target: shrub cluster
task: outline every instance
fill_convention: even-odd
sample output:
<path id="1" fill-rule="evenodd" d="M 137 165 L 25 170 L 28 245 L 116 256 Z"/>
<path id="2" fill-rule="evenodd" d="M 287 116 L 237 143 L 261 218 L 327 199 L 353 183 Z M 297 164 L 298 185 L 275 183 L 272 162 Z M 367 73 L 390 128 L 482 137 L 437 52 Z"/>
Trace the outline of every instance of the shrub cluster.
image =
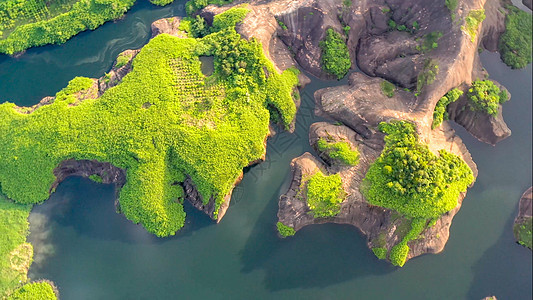
<path id="1" fill-rule="evenodd" d="M 351 62 L 349 52 L 344 38 L 342 35 L 331 28 L 326 31 L 326 36 L 324 40 L 320 42 L 320 46 L 322 50 L 322 68 L 327 72 L 331 74 L 336 76 L 338 79 L 342 79 L 347 73 L 351 66 Z"/>
<path id="2" fill-rule="evenodd" d="M 346 194 L 342 186 L 341 178 L 339 174 L 335 174 L 327 176 L 320 171 L 318 171 L 310 177 L 307 182 L 307 189 L 306 194 L 308 207 L 311 209 L 312 213 L 315 218 L 324 217 L 331 217 L 337 215 L 340 211 L 340 204 L 345 199 Z"/>
<path id="3" fill-rule="evenodd" d="M 354 166 L 358 164 L 359 160 L 359 153 L 357 149 L 352 149 L 349 143 L 344 141 L 336 142 L 329 142 L 324 138 L 320 138 L 317 142 L 317 147 L 319 151 L 323 152 L 332 159 L 337 160 L 347 165 Z"/>
<path id="4" fill-rule="evenodd" d="M 277 229 L 280 235 L 283 237 L 293 236 L 295 233 L 295 232 L 294 228 L 291 227 L 286 225 L 281 222 L 277 222 L 276 227 L 277 225 Z"/>
<path id="5" fill-rule="evenodd" d="M 531 63 L 532 57 L 532 38 L 533 34 L 532 25 L 533 22 L 531 14 L 524 11 L 513 6 L 507 6 L 508 12 L 505 22 L 505 32 L 500 36 L 499 49 L 503 62 L 514 69 L 522 68 Z"/>
<path id="6" fill-rule="evenodd" d="M 469 105 L 471 110 L 483 111 L 493 116 L 497 116 L 499 105 L 502 104 L 508 100 L 508 93 L 504 90 L 500 90 L 492 81 L 488 80 L 478 80 L 473 82 L 467 93 L 467 96 L 469 100 Z"/>
<path id="7" fill-rule="evenodd" d="M 379 130 L 387 134 L 385 138 L 385 147 L 382 153 L 370 167 L 361 185 L 361 191 L 370 204 L 392 209 L 409 218 L 436 218 L 457 206 L 457 198 L 473 181 L 473 175 L 471 170 L 461 158 L 444 150 L 439 151 L 439 156 L 432 153 L 427 146 L 418 142 L 418 138 L 413 124 L 405 121 L 394 121 L 390 123 L 383 123 L 379 124 Z"/>
<path id="8" fill-rule="evenodd" d="M 293 90 L 298 83 L 297 70 L 287 70 L 280 75 L 263 53 L 260 43 L 255 40 L 246 41 L 236 31 L 233 24 L 201 39 L 179 38 L 164 34 L 154 37 L 132 61 L 132 71 L 116 86 L 107 90 L 99 99 L 86 99 L 73 106 L 68 103 L 75 97 L 69 94 L 78 90 L 81 82 L 87 87 L 88 80 L 74 79 L 66 89 L 58 93 L 54 103 L 39 108 L 31 114 L 20 113 L 12 103 L 0 104 L 0 181 L 2 192 L 19 203 L 38 203 L 48 198 L 48 190 L 54 179 L 53 170 L 64 159 L 87 159 L 108 162 L 127 171 L 127 180 L 119 195 L 120 207 L 125 216 L 135 223 L 140 223 L 149 231 L 159 236 L 172 235 L 183 226 L 185 214 L 180 199 L 183 192 L 179 183 L 189 176 L 196 186 L 204 202 L 214 201 L 216 205 L 215 218 L 221 204 L 245 166 L 261 157 L 264 152 L 270 117 L 269 109 L 278 113 L 286 127 L 293 120 L 296 110 L 292 97 Z M 214 56 L 215 72 L 207 78 L 201 73 L 199 55 Z M 215 17 L 215 23 L 224 24 L 221 20 L 236 19 L 228 15 L 241 12 L 231 9 Z M 230 66 L 231 74 L 226 73 L 225 64 L 230 56 L 240 58 Z"/>
<path id="9" fill-rule="evenodd" d="M 438 48 L 438 42 L 437 42 L 440 37 L 442 37 L 442 33 L 437 31 L 436 32 L 432 32 L 428 34 L 424 35 L 423 39 L 421 44 L 416 46 L 416 49 L 424 53 L 428 52 L 434 49 Z M 417 41 L 419 40 L 418 38 Z"/>
<path id="10" fill-rule="evenodd" d="M 455 102 L 464 93 L 460 89 L 454 88 L 444 95 L 437 103 L 434 110 L 433 115 L 433 120 L 431 128 L 434 129 L 438 127 L 444 120 L 448 120 L 449 116 L 447 112 L 447 106 L 451 103 Z"/>
<path id="11" fill-rule="evenodd" d="M 466 24 L 460 28 L 468 33 L 471 38 L 471 41 L 474 42 L 476 37 L 477 31 L 480 25 L 483 21 L 486 18 L 484 9 L 479 9 L 481 10 L 471 10 L 468 14 L 465 20 Z"/>
<path id="12" fill-rule="evenodd" d="M 402 267 L 405 263 L 408 254 L 410 250 L 409 246 L 406 244 L 410 241 L 417 239 L 422 232 L 426 227 L 427 221 L 423 218 L 416 218 L 412 220 L 410 225 L 411 227 L 409 231 L 402 240 L 391 249 L 390 254 L 390 260 L 393 265 Z"/>

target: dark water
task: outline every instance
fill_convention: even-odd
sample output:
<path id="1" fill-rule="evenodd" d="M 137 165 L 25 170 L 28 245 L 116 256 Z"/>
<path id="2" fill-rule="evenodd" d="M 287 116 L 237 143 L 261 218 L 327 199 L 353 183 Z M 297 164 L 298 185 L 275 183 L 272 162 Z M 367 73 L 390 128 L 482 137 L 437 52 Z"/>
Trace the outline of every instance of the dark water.
<path id="1" fill-rule="evenodd" d="M 58 284 L 62 299 L 222 299 L 477 299 L 494 294 L 500 299 L 531 299 L 532 259 L 530 251 L 514 243 L 512 236 L 512 225 L 520 195 L 531 184 L 532 146 L 531 64 L 526 70 L 514 71 L 501 64 L 497 54 L 482 53 L 482 61 L 492 77 L 505 85 L 513 95 L 512 100 L 504 105 L 504 116 L 513 133 L 511 137 L 494 147 L 478 142 L 462 129 L 457 128 L 478 166 L 480 174 L 475 185 L 469 192 L 451 228 L 451 236 L 444 252 L 438 255 L 427 255 L 411 260 L 401 270 L 379 260 L 366 248 L 365 239 L 354 227 L 329 224 L 305 227 L 290 239 L 278 240 L 275 230 L 278 196 L 287 189 L 291 159 L 310 149 L 307 139 L 308 126 L 317 120 L 312 114 L 313 106 L 312 94 L 317 89 L 344 82 L 323 82 L 316 80 L 304 90 L 295 134 L 279 133 L 269 140 L 266 161 L 246 172 L 243 181 L 235 190 L 230 209 L 220 224 L 215 224 L 204 215 L 186 205 L 187 221 L 183 230 L 172 238 L 158 239 L 114 212 L 115 191 L 113 186 L 97 184 L 83 178 L 70 178 L 63 182 L 45 204 L 36 207 L 30 217 L 31 231 L 30 239 L 36 248 L 35 261 L 30 271 L 31 278 L 49 278 Z M 141 47 L 149 39 L 149 24 L 157 19 L 183 13 L 182 2 L 161 9 L 141 2 L 122 20 L 89 33 L 83 33 L 60 47 L 52 46 L 32 50 L 18 59 L 0 57 L 0 99 L 13 101 L 21 105 L 34 105 L 42 96 L 53 95 L 75 76 L 99 77 L 110 68 L 115 56 L 124 49 Z"/>

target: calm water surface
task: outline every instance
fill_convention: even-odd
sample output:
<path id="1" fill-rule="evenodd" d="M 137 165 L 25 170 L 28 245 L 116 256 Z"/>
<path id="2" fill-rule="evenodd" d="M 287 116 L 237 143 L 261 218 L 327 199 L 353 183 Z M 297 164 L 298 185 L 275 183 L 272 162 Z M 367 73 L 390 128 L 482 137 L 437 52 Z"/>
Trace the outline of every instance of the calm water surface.
<path id="1" fill-rule="evenodd" d="M 495 294 L 500 299 L 531 299 L 532 256 L 530 251 L 514 243 L 512 235 L 512 224 L 522 192 L 531 185 L 532 145 L 531 64 L 525 70 L 513 71 L 501 63 L 497 54 L 483 53 L 482 60 L 491 77 L 505 85 L 512 94 L 512 100 L 504 105 L 504 118 L 513 132 L 511 137 L 494 147 L 478 142 L 460 127 L 456 126 L 479 168 L 480 174 L 474 187 L 470 190 L 451 228 L 451 236 L 444 251 L 438 255 L 426 255 L 412 260 L 400 270 L 376 259 L 366 246 L 364 238 L 355 227 L 329 224 L 305 227 L 293 238 L 282 240 L 277 238 L 275 229 L 278 196 L 287 189 L 290 177 L 289 162 L 295 157 L 310 149 L 307 138 L 309 125 L 317 120 L 313 115 L 313 92 L 317 89 L 346 82 L 323 82 L 315 79 L 302 93 L 303 102 L 297 118 L 297 128 L 295 134 L 279 133 L 269 140 L 266 161 L 247 171 L 242 182 L 235 190 L 231 206 L 222 222 L 216 225 L 205 215 L 186 205 L 187 221 L 183 230 L 172 238 L 158 239 L 114 212 L 115 191 L 113 185 L 100 185 L 83 178 L 68 178 L 44 204 L 36 207 L 30 216 L 31 228 L 30 240 L 35 246 L 35 261 L 30 271 L 32 279 L 45 278 L 55 281 L 59 287 L 62 299 L 189 299 L 193 298 L 280 299 L 476 299 Z M 20 105 L 33 105 L 42 97 L 55 94 L 74 76 L 100 77 L 107 71 L 118 53 L 129 48 L 139 48 L 149 40 L 149 23 L 160 18 L 183 14 L 183 2 L 178 2 L 160 9 L 141 0 L 127 15 L 125 19 L 105 25 L 93 32 L 82 33 L 62 46 L 50 46 L 31 50 L 20 58 L 0 57 L 0 101 L 12 101 Z"/>

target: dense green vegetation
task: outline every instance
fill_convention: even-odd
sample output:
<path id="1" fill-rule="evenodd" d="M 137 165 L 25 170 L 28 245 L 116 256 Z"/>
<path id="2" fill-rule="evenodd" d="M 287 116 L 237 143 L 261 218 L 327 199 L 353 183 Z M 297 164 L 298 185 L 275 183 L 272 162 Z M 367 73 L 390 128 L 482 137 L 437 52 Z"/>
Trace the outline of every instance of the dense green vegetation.
<path id="1" fill-rule="evenodd" d="M 522 68 L 531 63 L 532 57 L 532 39 L 533 35 L 532 24 L 533 24 L 532 15 L 514 6 L 507 6 L 508 12 L 505 22 L 505 32 L 500 36 L 499 48 L 502 60 L 509 66 L 515 69 Z"/>
<path id="2" fill-rule="evenodd" d="M 378 259 L 386 259 L 387 255 L 387 249 L 382 247 L 375 247 L 371 249 L 375 255 Z"/>
<path id="3" fill-rule="evenodd" d="M 140 223 L 149 231 L 159 236 L 172 235 L 183 226 L 185 214 L 179 199 L 182 194 L 180 183 L 188 175 L 196 186 L 204 202 L 214 201 L 216 205 L 215 218 L 224 198 L 232 189 L 243 168 L 263 155 L 271 113 L 275 113 L 286 127 L 293 121 L 296 110 L 291 94 L 298 82 L 296 69 L 291 69 L 279 74 L 263 53 L 261 44 L 255 40 L 245 41 L 235 30 L 236 15 L 241 15 L 241 9 L 232 9 L 215 17 L 214 23 L 220 30 L 201 39 L 179 38 L 163 34 L 152 39 L 133 60 L 131 72 L 116 86 L 107 90 L 99 99 L 87 99 L 70 106 L 74 98 L 72 85 L 78 86 L 84 79 L 76 79 L 64 90 L 58 93 L 54 103 L 42 107 L 31 113 L 22 113 L 11 103 L 0 104 L 0 180 L 2 192 L 19 203 L 38 203 L 48 198 L 48 189 L 54 180 L 53 169 L 64 159 L 97 159 L 127 170 L 127 181 L 119 195 L 120 207 L 125 216 L 135 223 Z M 207 78 L 201 73 L 199 56 L 214 56 L 215 73 Z"/>
<path id="4" fill-rule="evenodd" d="M 322 56 L 321 60 L 322 64 L 322 68 L 328 73 L 334 75 L 339 79 L 342 79 L 347 73 L 351 66 L 351 62 L 349 52 L 344 38 L 342 35 L 331 28 L 326 31 L 326 36 L 324 40 L 320 42 L 320 46 L 322 50 Z"/>
<path id="5" fill-rule="evenodd" d="M 344 141 L 334 142 L 329 142 L 324 138 L 320 138 L 317 142 L 317 146 L 318 150 L 325 153 L 329 157 L 342 163 L 347 165 L 354 166 L 358 164 L 359 160 L 359 153 L 357 149 L 352 149 L 349 143 Z"/>
<path id="6" fill-rule="evenodd" d="M 438 101 L 434 110 L 433 115 L 432 129 L 437 128 L 444 120 L 448 120 L 449 118 L 447 111 L 447 106 L 451 103 L 455 102 L 463 93 L 460 89 L 454 88 L 447 93 Z"/>
<path id="7" fill-rule="evenodd" d="M 427 146 L 419 142 L 414 124 L 404 121 L 394 121 L 390 123 L 383 123 L 379 124 L 379 130 L 387 134 L 385 138 L 385 147 L 381 155 L 370 167 L 361 185 L 361 191 L 370 204 L 385 207 L 396 211 L 409 218 L 423 218 L 427 219 L 436 218 L 457 206 L 457 200 L 461 192 L 466 191 L 467 186 L 473 182 L 472 171 L 461 158 L 444 150 L 439 151 L 439 156 L 432 153 Z"/>
<path id="8" fill-rule="evenodd" d="M 386 80 L 383 80 L 380 85 L 381 86 L 381 90 L 383 93 L 385 95 L 390 98 L 391 98 L 394 96 L 394 92 L 396 88 L 396 86 L 390 82 Z"/>
<path id="9" fill-rule="evenodd" d="M 221 6 L 227 4 L 231 3 L 235 0 L 191 0 L 187 2 L 185 6 L 187 15 L 191 15 L 193 14 L 197 11 L 211 4 L 213 4 Z"/>
<path id="10" fill-rule="evenodd" d="M 532 249 L 532 237 L 533 239 L 532 230 L 532 225 L 533 227 L 532 219 L 530 216 L 525 222 L 515 224 L 513 228 L 514 235 L 518 241 L 518 243 L 530 249 Z"/>
<path id="11" fill-rule="evenodd" d="M 56 300 L 57 297 L 52 286 L 48 282 L 44 281 L 36 282 L 27 284 L 14 291 L 8 298 L 8 300 Z"/>
<path id="12" fill-rule="evenodd" d="M 424 87 L 433 83 L 439 70 L 439 67 L 437 63 L 433 60 L 428 58 L 424 62 L 424 67 L 422 71 L 418 74 L 417 81 L 417 94 L 420 93 L 423 88 Z"/>
<path id="13" fill-rule="evenodd" d="M 491 115 L 496 116 L 498 112 L 499 105 L 502 104 L 508 100 L 508 93 L 504 90 L 500 90 L 492 81 L 488 80 L 478 80 L 473 82 L 467 93 L 471 110 L 483 111 Z"/>
<path id="14" fill-rule="evenodd" d="M 27 272 L 30 265 L 33 254 L 33 247 L 25 241 L 29 228 L 29 224 L 27 220 L 31 209 L 31 205 L 22 205 L 11 202 L 0 195 L 0 297 L 6 293 L 14 289 L 27 281 Z"/>
<path id="15" fill-rule="evenodd" d="M 92 174 L 94 175 L 90 175 L 89 178 L 91 180 L 98 183 L 102 183 L 103 182 L 102 178 L 98 175 L 96 174 Z"/>
<path id="16" fill-rule="evenodd" d="M 345 199 L 346 194 L 342 186 L 341 178 L 339 174 L 335 174 L 327 176 L 325 175 L 319 170 L 308 179 L 306 195 L 307 199 L 307 204 L 315 218 L 324 217 L 331 217 L 337 215 L 340 211 L 340 204 Z"/>
<path id="17" fill-rule="evenodd" d="M 481 10 L 471 10 L 468 14 L 465 20 L 466 24 L 465 25 L 461 27 L 461 29 L 467 32 L 471 38 L 471 41 L 474 42 L 479 27 L 485 18 L 485 13 L 484 9 L 479 9 Z"/>
<path id="18" fill-rule="evenodd" d="M 23 51 L 32 47 L 50 44 L 61 44 L 80 32 L 95 29 L 107 21 L 119 18 L 134 4 L 136 0 L 52 0 L 48 1 L 40 0 L 5 0 L 0 2 L 0 53 L 12 54 Z M 174 1 L 172 0 L 151 0 L 152 4 L 165 5 Z"/>
<path id="19" fill-rule="evenodd" d="M 277 222 L 277 224 L 276 224 L 279 234 L 283 237 L 293 236 L 295 233 L 295 232 L 294 228 L 291 227 L 286 225 L 281 222 Z"/>

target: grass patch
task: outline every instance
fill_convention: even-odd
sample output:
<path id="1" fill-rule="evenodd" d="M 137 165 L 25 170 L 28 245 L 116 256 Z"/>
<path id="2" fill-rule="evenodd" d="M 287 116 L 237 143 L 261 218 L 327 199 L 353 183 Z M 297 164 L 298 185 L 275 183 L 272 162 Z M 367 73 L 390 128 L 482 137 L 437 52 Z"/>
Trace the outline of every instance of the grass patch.
<path id="1" fill-rule="evenodd" d="M 394 92 L 396 88 L 396 86 L 390 82 L 386 80 L 383 80 L 380 85 L 382 93 L 388 97 L 391 98 L 394 96 Z"/>
<path id="2" fill-rule="evenodd" d="M 294 236 L 296 231 L 291 227 L 286 225 L 281 222 L 277 222 L 276 226 L 279 233 L 282 237 Z"/>
<path id="3" fill-rule="evenodd" d="M 214 217 L 244 167 L 260 158 L 265 151 L 265 140 L 269 133 L 270 112 L 275 111 L 284 125 L 288 126 L 295 116 L 296 108 L 291 95 L 298 82 L 296 69 L 291 69 L 279 74 L 263 53 L 261 44 L 255 40 L 245 41 L 233 28 L 242 14 L 240 7 L 216 16 L 213 23 L 219 30 L 201 39 L 179 38 L 164 34 L 154 37 L 132 61 L 132 71 L 116 86 L 108 90 L 99 99 L 87 99 L 74 106 L 68 104 L 73 98 L 71 85 L 57 94 L 54 103 L 42 107 L 30 114 L 20 113 L 12 103 L 0 104 L 0 180 L 2 192 L 15 201 L 26 204 L 41 202 L 48 198 L 49 187 L 54 181 L 53 169 L 64 159 L 84 159 L 108 162 L 127 171 L 127 180 L 119 195 L 120 207 L 125 216 L 134 223 L 141 223 L 148 231 L 160 236 L 172 235 L 183 226 L 185 215 L 181 202 L 182 188 L 177 183 L 189 176 L 196 186 L 204 202 L 214 201 L 216 206 Z M 215 72 L 207 78 L 201 72 L 199 56 L 213 56 Z"/>
<path id="4" fill-rule="evenodd" d="M 212 4 L 220 6 L 232 3 L 235 0 L 189 0 L 185 5 L 186 12 L 189 16 L 195 13 L 199 10 L 202 9 L 207 6 Z"/>
<path id="5" fill-rule="evenodd" d="M 485 18 L 485 13 L 484 9 L 479 9 L 481 10 L 471 10 L 468 14 L 465 20 L 466 24 L 460 28 L 464 31 L 471 37 L 471 41 L 474 42 L 479 27 Z"/>
<path id="6" fill-rule="evenodd" d="M 448 120 L 449 116 L 447 112 L 447 106 L 451 103 L 455 102 L 463 93 L 460 89 L 454 88 L 442 97 L 437 103 L 433 113 L 433 120 L 431 128 L 434 129 L 438 127 L 444 120 Z"/>
<path id="7" fill-rule="evenodd" d="M 32 205 L 22 205 L 11 202 L 0 195 L 0 290 L 0 296 L 11 291 L 27 281 L 27 274 L 33 255 L 33 247 L 25 241 L 29 228 L 28 218 Z"/>
<path id="8" fill-rule="evenodd" d="M 530 249 L 532 249 L 532 226 L 533 226 L 531 217 L 527 218 L 524 222 L 515 224 L 513 228 L 513 230 L 516 240 L 517 238 L 518 243 Z"/>
<path id="9" fill-rule="evenodd" d="M 508 100 L 508 93 L 504 90 L 500 90 L 492 81 L 488 80 L 475 80 L 472 84 L 467 93 L 467 97 L 469 101 L 469 105 L 471 110 L 476 111 L 483 111 L 495 117 L 498 113 L 498 109 L 500 104 L 502 104 Z"/>
<path id="10" fill-rule="evenodd" d="M 127 54 L 123 52 L 124 53 L 120 53 L 116 60 L 116 63 L 115 68 L 118 69 L 126 65 L 131 60 L 133 53 Z"/>
<path id="11" fill-rule="evenodd" d="M 512 68 L 515 69 L 523 68 L 531 62 L 532 58 L 532 38 L 533 34 L 532 25 L 533 22 L 532 15 L 513 6 L 507 6 L 508 12 L 505 22 L 505 31 L 501 36 L 499 44 L 499 49 L 503 62 Z"/>
<path id="12" fill-rule="evenodd" d="M 352 149 L 349 143 L 341 141 L 339 142 L 329 142 L 324 138 L 320 138 L 317 142 L 317 146 L 318 150 L 325 153 L 329 157 L 342 163 L 347 165 L 354 166 L 358 164 L 359 160 L 359 153 L 357 149 Z"/>
<path id="13" fill-rule="evenodd" d="M 326 176 L 320 170 L 307 179 L 307 188 L 306 192 L 307 200 L 307 204 L 315 218 L 326 217 L 331 217 L 337 215 L 340 211 L 340 204 L 345 199 L 346 194 L 342 186 L 341 176 L 337 174 Z"/>
<path id="14" fill-rule="evenodd" d="M 334 75 L 339 79 L 342 79 L 348 72 L 351 66 L 351 62 L 348 48 L 345 40 L 341 34 L 330 28 L 326 32 L 326 36 L 324 40 L 320 42 L 320 46 L 322 50 L 322 68 L 328 73 Z"/>
<path id="15" fill-rule="evenodd" d="M 438 42 L 437 42 L 440 37 L 442 37 L 442 33 L 440 32 L 431 32 L 431 33 L 424 35 L 421 45 L 417 45 L 416 48 L 419 51 L 426 53 L 434 49 L 438 48 Z"/>
<path id="16" fill-rule="evenodd" d="M 103 182 L 102 178 L 98 175 L 96 174 L 92 174 L 94 175 L 90 175 L 89 178 L 91 180 L 98 183 L 102 183 Z"/>
<path id="17" fill-rule="evenodd" d="M 361 191 L 370 204 L 392 209 L 409 218 L 422 218 L 427 219 L 436 218 L 456 207 L 458 197 L 474 180 L 472 172 L 461 158 L 444 150 L 439 150 L 439 156 L 432 153 L 425 144 L 419 143 L 414 124 L 404 121 L 394 121 L 390 123 L 380 123 L 379 130 L 387 134 L 385 138 L 385 147 L 381 155 L 370 167 L 361 185 Z"/>

